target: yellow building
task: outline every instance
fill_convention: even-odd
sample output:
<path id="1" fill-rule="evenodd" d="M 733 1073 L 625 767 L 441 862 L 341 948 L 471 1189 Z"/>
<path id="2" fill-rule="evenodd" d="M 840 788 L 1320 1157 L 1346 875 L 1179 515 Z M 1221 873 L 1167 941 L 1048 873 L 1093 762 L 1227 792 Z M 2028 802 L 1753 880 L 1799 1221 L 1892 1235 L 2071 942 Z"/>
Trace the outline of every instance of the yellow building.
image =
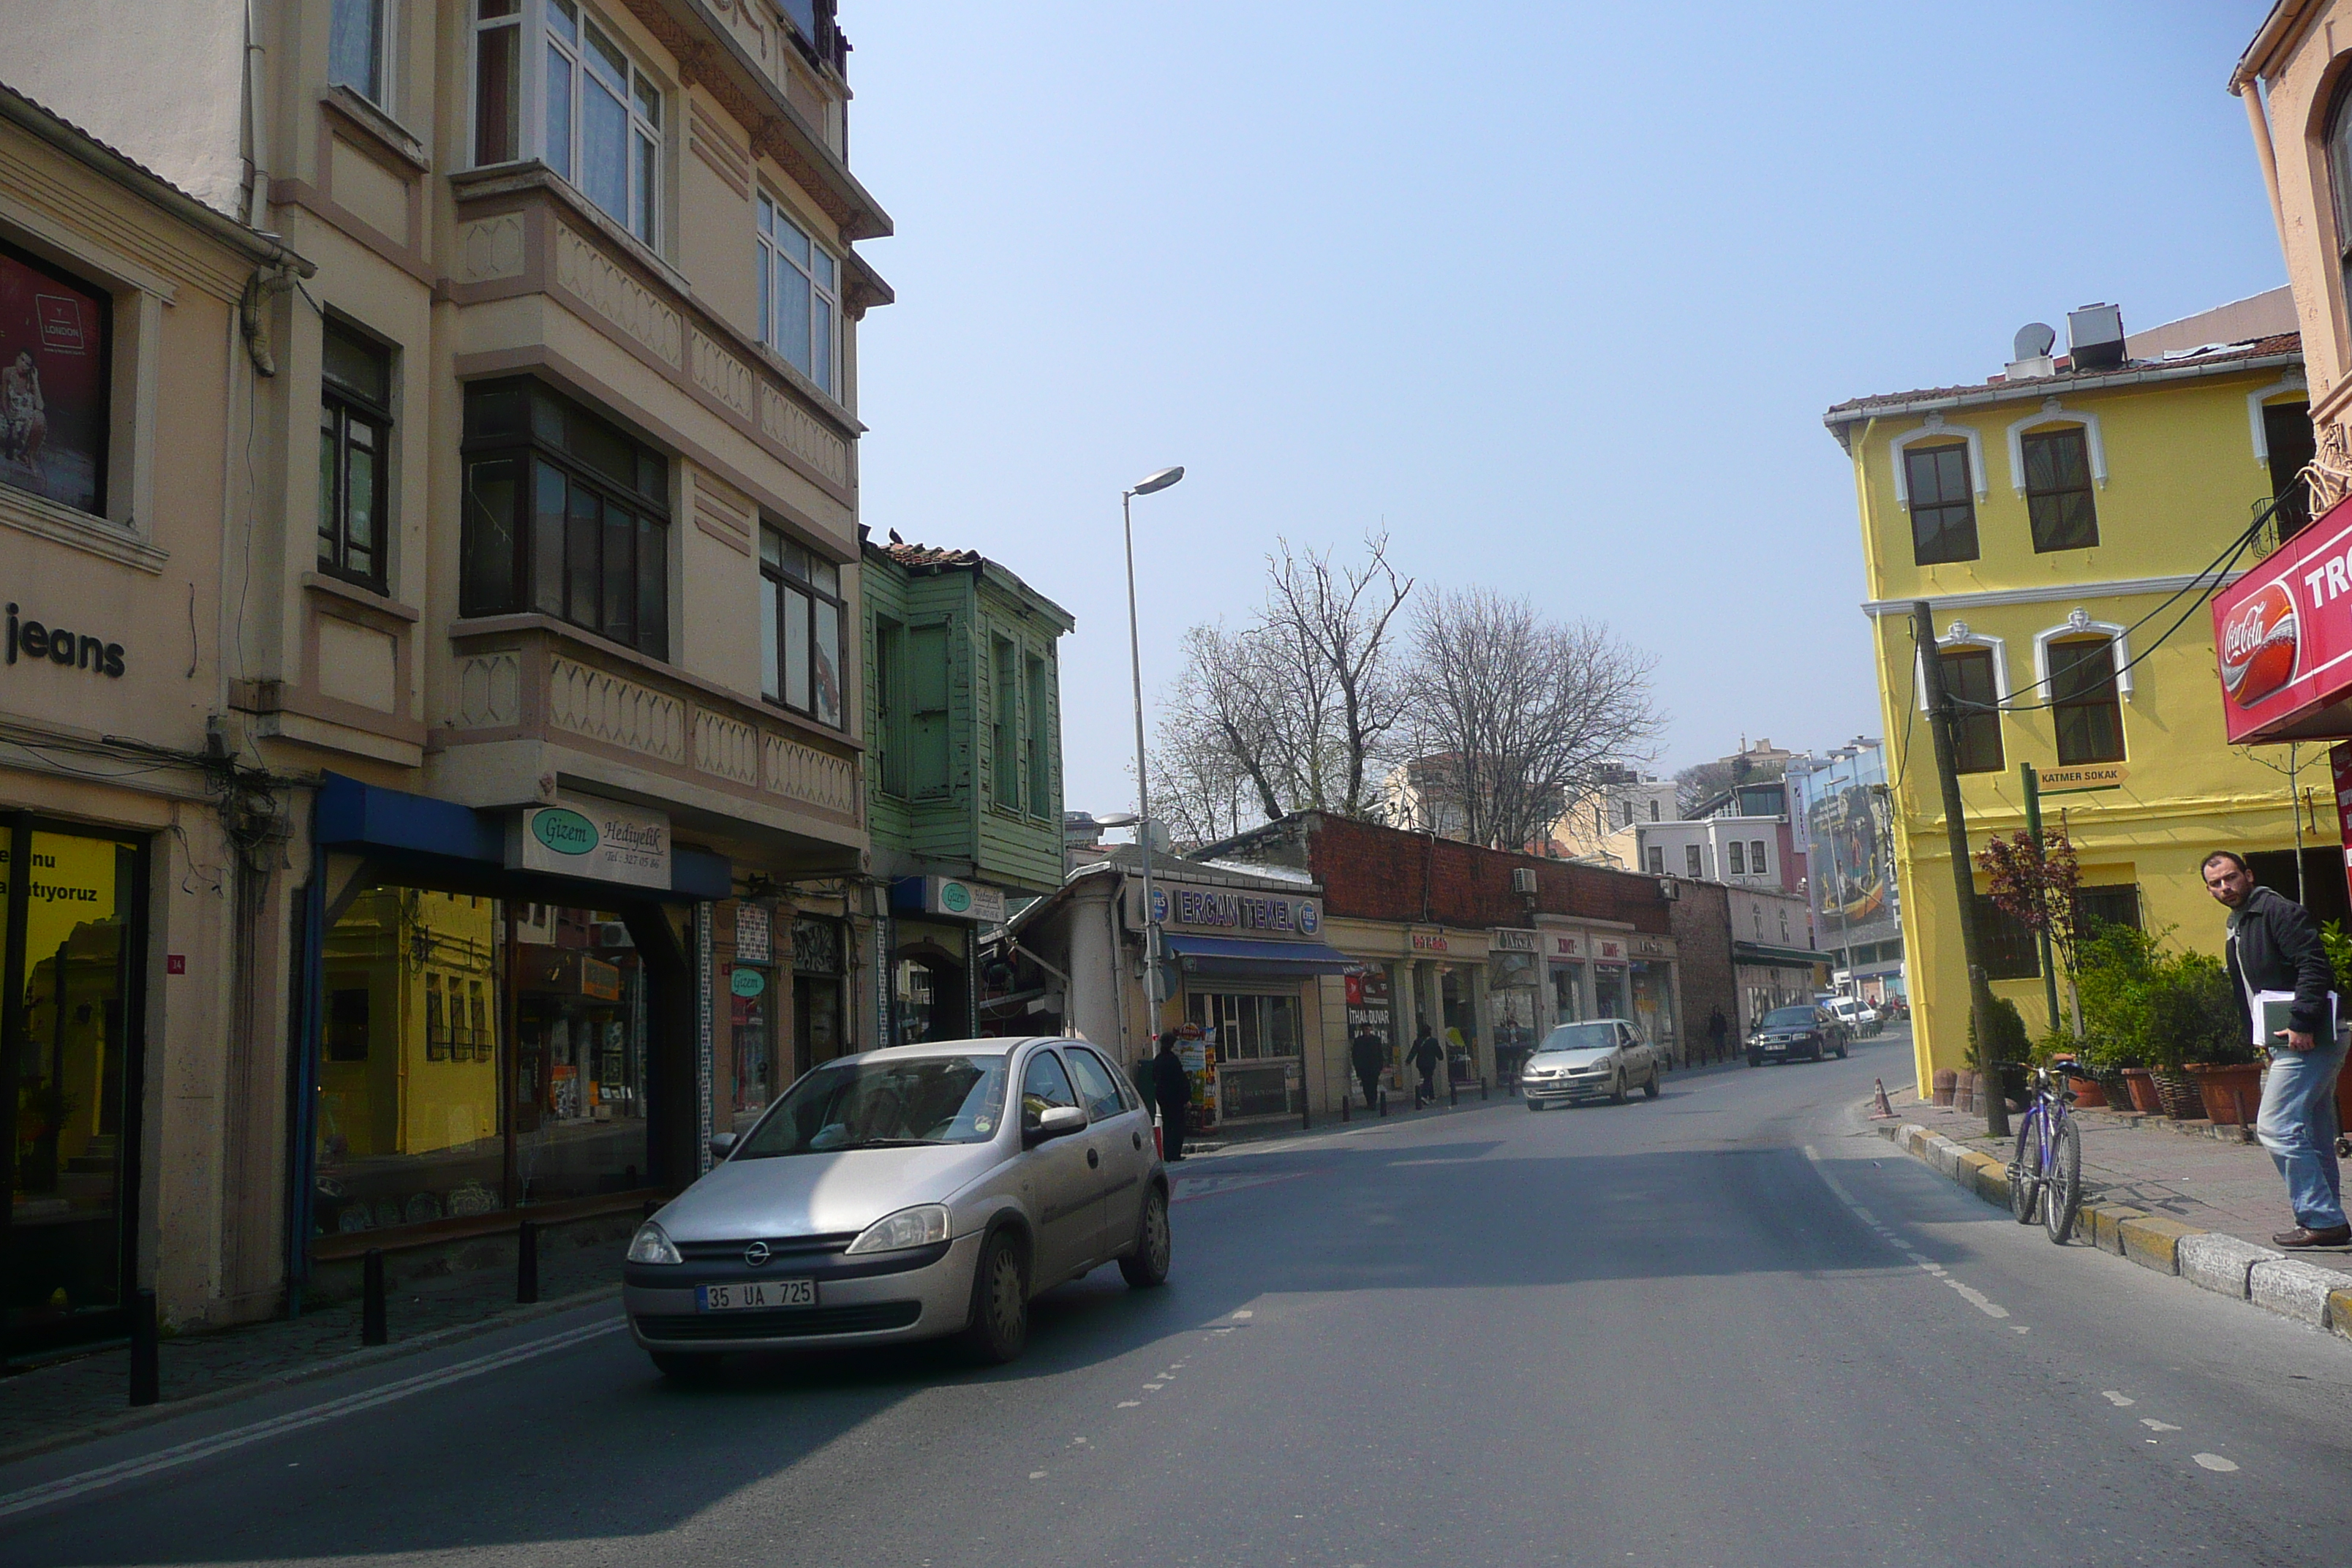
<path id="1" fill-rule="evenodd" d="M 2225 742 L 2208 595 L 2225 579 L 2212 568 L 2310 457 L 2306 397 L 2290 302 L 2282 289 L 2126 339 L 2115 310 L 2098 306 L 2070 317 L 2070 353 L 2056 356 L 2049 328 L 2021 331 L 2006 372 L 1983 383 L 1846 401 L 1824 418 L 1853 462 L 1887 754 L 1920 1078 L 1965 1060 L 1969 1008 L 1947 835 L 1916 651 L 1911 606 L 1927 598 L 1947 683 L 1957 697 L 1997 704 L 1958 726 L 1961 790 L 1971 849 L 2024 826 L 2021 763 L 2041 772 L 2047 824 L 2065 826 L 2078 850 L 2089 911 L 2171 934 L 2179 944 L 2218 952 L 2222 928 L 2197 870 L 2211 847 L 2231 847 L 2253 858 L 2259 879 L 2295 890 L 2296 784 L 2305 797 L 2304 841 L 2335 842 L 2325 747 L 2302 747 L 2293 786 L 2286 747 L 2233 750 Z M 1983 906 L 1987 971 L 2038 1036 L 2049 1024 L 2038 956 L 2021 927 Z M 2341 869 L 2314 879 L 2316 895 L 2345 899 Z M 2276 539 L 2273 526 L 2236 561 L 2241 571 Z M 2334 854 L 2314 854 L 2305 869 L 2341 866 Z"/>

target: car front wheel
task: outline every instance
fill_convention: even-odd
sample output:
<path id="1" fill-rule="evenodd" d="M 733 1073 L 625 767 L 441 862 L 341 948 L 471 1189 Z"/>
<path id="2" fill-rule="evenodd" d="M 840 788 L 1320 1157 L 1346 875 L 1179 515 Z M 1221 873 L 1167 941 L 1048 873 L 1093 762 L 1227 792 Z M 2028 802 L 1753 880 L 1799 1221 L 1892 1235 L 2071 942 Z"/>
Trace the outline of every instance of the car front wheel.
<path id="1" fill-rule="evenodd" d="M 973 1359 L 984 1364 L 1003 1364 L 1016 1359 L 1024 1348 L 1028 1326 L 1026 1263 L 1017 1238 L 1011 1230 L 999 1230 L 984 1241 L 975 1276 L 971 1320 L 961 1336 L 963 1345 Z"/>
<path id="2" fill-rule="evenodd" d="M 1627 1103 L 1628 1098 L 1627 1089 L 1622 1072 L 1613 1079 L 1612 1091 L 1609 1098 L 1612 1104 L 1622 1105 Z"/>

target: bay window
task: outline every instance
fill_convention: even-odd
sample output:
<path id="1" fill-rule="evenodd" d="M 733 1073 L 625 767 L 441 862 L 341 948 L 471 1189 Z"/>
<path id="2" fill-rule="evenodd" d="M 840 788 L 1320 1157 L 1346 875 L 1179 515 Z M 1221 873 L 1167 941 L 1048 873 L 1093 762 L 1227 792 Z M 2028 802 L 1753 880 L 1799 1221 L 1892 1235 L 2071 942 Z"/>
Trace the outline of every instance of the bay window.
<path id="1" fill-rule="evenodd" d="M 532 381 L 518 380 L 475 384 L 467 389 L 465 419 L 461 614 L 468 616 L 534 611 L 554 616 L 655 658 L 667 658 L 667 465 L 663 456 Z"/>
<path id="2" fill-rule="evenodd" d="M 761 529 L 762 696 L 836 729 L 844 726 L 842 649 L 845 617 L 838 565 L 792 542 L 775 528 Z"/>
<path id="3" fill-rule="evenodd" d="M 756 246 L 761 293 L 761 339 L 777 354 L 807 375 L 826 395 L 837 396 L 840 309 L 838 261 L 785 214 L 776 202 L 762 194 L 758 205 Z"/>
<path id="4" fill-rule="evenodd" d="M 663 90 L 591 11 L 571 0 L 475 0 L 474 157 L 477 166 L 535 156 L 647 246 L 658 247 L 664 116 Z M 528 101 L 541 106 L 535 123 L 523 109 Z"/>

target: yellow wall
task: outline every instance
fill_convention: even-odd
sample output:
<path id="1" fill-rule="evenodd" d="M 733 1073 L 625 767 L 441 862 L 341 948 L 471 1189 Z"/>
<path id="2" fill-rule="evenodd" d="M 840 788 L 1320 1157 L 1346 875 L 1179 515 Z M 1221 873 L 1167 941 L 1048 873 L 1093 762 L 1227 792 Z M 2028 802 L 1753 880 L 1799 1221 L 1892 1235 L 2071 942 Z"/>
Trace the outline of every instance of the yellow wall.
<path id="1" fill-rule="evenodd" d="M 2254 458 L 2248 397 L 2289 378 L 2293 367 L 2273 367 L 2105 392 L 2073 390 L 2066 378 L 2021 383 L 2014 401 L 1943 413 L 1951 434 L 1974 429 L 1983 460 L 1977 510 L 1978 561 L 1923 567 L 1915 564 L 1909 514 L 1896 500 L 1891 443 L 1926 422 L 1920 412 L 1861 418 L 1844 430 L 1855 464 L 1871 601 L 1902 601 L 1874 617 L 1874 644 L 1895 811 L 1904 930 L 1919 1076 L 1961 1065 L 1968 1047 L 1969 1002 L 1955 893 L 1928 723 L 1918 707 L 1909 599 L 1928 596 L 1939 640 L 1963 621 L 1970 636 L 2001 638 L 2013 705 L 2038 702 L 2035 637 L 2065 626 L 2072 610 L 2130 628 L 2163 605 L 2173 586 L 2147 587 L 2145 579 L 2189 577 L 2223 552 L 2270 492 L 2269 469 Z M 2219 952 L 2221 927 L 2196 868 L 2210 848 L 2292 849 L 2295 832 L 2287 781 L 2285 747 L 2232 750 L 2224 740 L 2210 613 L 2191 593 L 2129 634 L 2131 694 L 2121 703 L 2126 752 L 2121 789 L 2045 799 L 2046 824 L 2065 823 L 2090 885 L 2137 884 L 2144 924 L 2190 948 Z M 2056 394 L 2065 413 L 2097 415 L 2109 479 L 2094 491 L 2100 541 L 2096 548 L 2035 553 L 2025 500 L 2012 489 L 2007 429 Z M 1970 850 L 2024 827 L 2019 764 L 2059 768 L 2053 716 L 2045 710 L 2004 714 L 2002 771 L 1961 775 Z M 2299 783 L 2312 794 L 2321 841 L 2334 837 L 2325 748 L 2304 746 Z M 1996 982 L 2038 1036 L 2049 1023 L 2042 980 Z M 2186 611 L 2186 622 L 2158 647 L 2158 637 Z M 2274 394 L 2267 401 L 2301 402 L 2300 392 Z"/>

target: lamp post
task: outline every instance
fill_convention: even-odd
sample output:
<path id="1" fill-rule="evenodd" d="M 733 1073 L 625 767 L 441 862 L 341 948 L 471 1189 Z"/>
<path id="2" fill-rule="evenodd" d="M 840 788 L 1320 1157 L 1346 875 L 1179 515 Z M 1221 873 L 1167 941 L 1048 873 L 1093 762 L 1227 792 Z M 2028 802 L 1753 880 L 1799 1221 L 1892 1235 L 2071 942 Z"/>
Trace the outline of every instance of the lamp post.
<path id="1" fill-rule="evenodd" d="M 1149 816 L 1144 708 L 1140 684 L 1139 639 L 1132 540 L 1131 500 L 1135 496 L 1151 494 L 1172 486 L 1184 477 L 1184 468 L 1179 465 L 1156 471 L 1121 493 L 1130 627 L 1130 650 L 1135 722 L 1138 789 L 1137 830 L 1142 887 L 1147 994 L 1146 1053 L 1158 1035 L 1160 1012 L 1160 922 L 1154 909 L 1150 831 Z"/>

